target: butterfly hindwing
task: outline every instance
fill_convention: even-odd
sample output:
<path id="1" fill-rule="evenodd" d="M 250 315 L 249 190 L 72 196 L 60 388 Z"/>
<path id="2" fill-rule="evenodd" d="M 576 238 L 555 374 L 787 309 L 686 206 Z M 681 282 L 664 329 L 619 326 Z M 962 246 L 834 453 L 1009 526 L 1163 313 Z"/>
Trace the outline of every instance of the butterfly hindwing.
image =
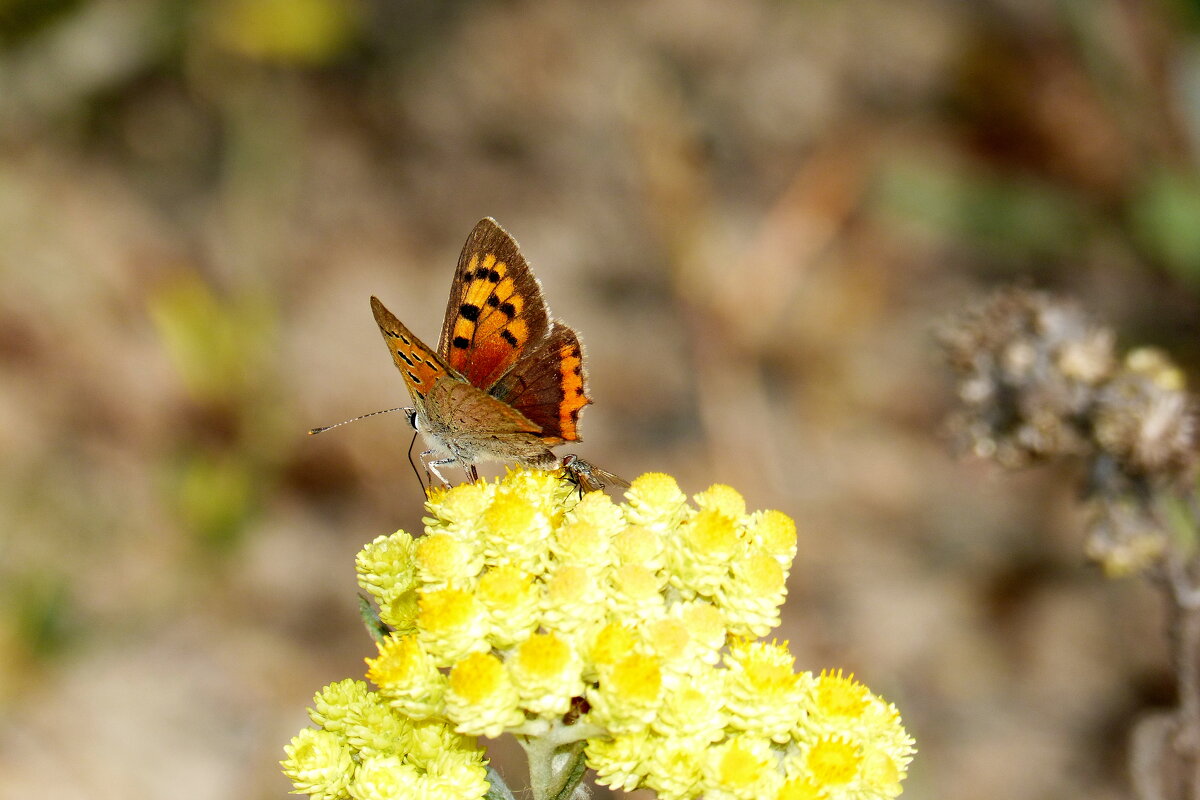
<path id="1" fill-rule="evenodd" d="M 510 405 L 541 428 L 541 439 L 549 444 L 579 440 L 578 421 L 580 410 L 592 400 L 586 395 L 586 378 L 583 368 L 582 348 L 574 331 L 568 326 L 555 322 L 549 335 L 539 347 L 522 358 L 490 391 L 493 396 Z"/>
<path id="2" fill-rule="evenodd" d="M 548 312 L 538 283 L 513 238 L 491 218 L 485 218 L 474 227 L 463 248 L 452 285 L 438 351 L 446 363 L 474 385 L 485 390 L 490 388 L 521 359 L 523 353 L 543 341 L 550 326 Z"/>
<path id="3" fill-rule="evenodd" d="M 426 398 L 440 378 L 449 376 L 454 377 L 445 362 L 416 336 L 385 307 L 376 297 L 372 296 L 371 307 L 378 325 L 395 363 L 401 373 L 415 403 L 424 407 Z"/>

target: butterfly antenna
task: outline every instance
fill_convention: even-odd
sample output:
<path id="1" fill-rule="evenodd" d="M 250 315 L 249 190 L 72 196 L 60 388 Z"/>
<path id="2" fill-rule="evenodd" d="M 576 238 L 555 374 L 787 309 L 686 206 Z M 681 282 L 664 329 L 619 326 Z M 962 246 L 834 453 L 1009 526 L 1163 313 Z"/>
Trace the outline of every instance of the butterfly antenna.
<path id="1" fill-rule="evenodd" d="M 384 410 L 377 411 L 355 417 L 332 425 L 310 429 L 308 432 L 309 435 L 315 435 L 352 422 L 377 415 L 401 410 L 405 410 L 405 407 L 397 407 Z"/>

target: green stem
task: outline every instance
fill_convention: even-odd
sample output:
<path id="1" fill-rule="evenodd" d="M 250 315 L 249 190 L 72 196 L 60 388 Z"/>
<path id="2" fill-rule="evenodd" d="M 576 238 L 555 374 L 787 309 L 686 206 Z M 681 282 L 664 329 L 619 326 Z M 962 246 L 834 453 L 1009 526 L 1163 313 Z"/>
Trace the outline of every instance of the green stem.
<path id="1" fill-rule="evenodd" d="M 579 726 L 555 725 L 546 735 L 533 737 L 517 737 L 529 760 L 530 783 L 533 800 L 571 800 L 586 771 L 584 753 L 586 732 L 571 730 Z"/>
<path id="2" fill-rule="evenodd" d="M 485 796 L 485 800 L 516 800 L 513 794 L 497 771 L 489 764 L 487 767 L 487 778 L 490 784 L 488 792 Z"/>

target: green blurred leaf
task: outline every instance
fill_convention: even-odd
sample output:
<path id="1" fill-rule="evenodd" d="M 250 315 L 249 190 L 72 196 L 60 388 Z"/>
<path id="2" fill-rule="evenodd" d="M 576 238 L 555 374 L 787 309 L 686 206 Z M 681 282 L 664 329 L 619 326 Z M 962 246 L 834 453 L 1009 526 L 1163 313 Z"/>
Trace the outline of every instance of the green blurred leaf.
<path id="1" fill-rule="evenodd" d="M 997 255 L 1014 259 L 1048 256 L 1065 256 L 1077 246 L 1086 221 L 1082 211 L 1072 198 L 1043 183 L 1006 176 L 982 174 L 965 166 L 941 163 L 935 160 L 910 158 L 896 161 L 886 167 L 876 184 L 875 201 L 878 210 L 934 236 L 985 249 Z"/>
<path id="2" fill-rule="evenodd" d="M 169 354 L 190 394 L 197 400 L 212 401 L 243 397 L 256 389 L 270 371 L 264 369 L 266 356 L 274 337 L 274 315 L 266 304 L 247 297 L 231 300 L 221 300 L 200 277 L 191 271 L 185 271 L 152 292 L 149 298 L 149 313 Z"/>
<path id="3" fill-rule="evenodd" d="M 223 48 L 252 59 L 301 65 L 326 63 L 341 54 L 352 40 L 357 28 L 358 17 L 356 6 L 346 0 L 219 0 L 213 5 L 211 31 L 214 41 Z"/>
<path id="4" fill-rule="evenodd" d="M 66 575 L 29 574 L 10 584 L 9 591 L 5 593 L 5 603 L 13 616 L 20 643 L 34 658 L 47 658 L 59 653 L 71 642 L 71 623 L 74 616 L 68 582 Z"/>
<path id="5" fill-rule="evenodd" d="M 248 459 L 236 453 L 210 453 L 200 451 L 187 455 L 178 474 L 178 483 L 171 495 L 175 498 L 180 519 L 201 542 L 215 550 L 225 550 L 236 545 L 242 532 L 258 508 L 257 472 Z"/>
<path id="6" fill-rule="evenodd" d="M 14 44 L 29 36 L 37 33 L 67 14 L 84 5 L 83 0 L 0 0 L 0 43 Z"/>
<path id="7" fill-rule="evenodd" d="M 358 596 L 360 616 L 369 633 L 374 641 L 381 642 L 385 640 L 392 631 L 390 627 L 382 621 L 377 610 L 366 596 L 360 593 Z"/>
<path id="8" fill-rule="evenodd" d="M 1186 280 L 1193 282 L 1200 281 L 1200 177 L 1192 173 L 1181 173 L 1163 169 L 1155 173 L 1142 187 L 1131 208 L 1131 221 L 1135 234 L 1146 248 L 1167 267 Z"/>

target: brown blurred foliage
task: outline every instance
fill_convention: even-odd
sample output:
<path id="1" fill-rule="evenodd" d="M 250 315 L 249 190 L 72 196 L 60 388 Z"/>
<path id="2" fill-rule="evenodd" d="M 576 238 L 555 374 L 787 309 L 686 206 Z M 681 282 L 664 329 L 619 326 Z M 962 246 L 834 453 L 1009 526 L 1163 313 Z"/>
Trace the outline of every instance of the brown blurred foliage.
<path id="1" fill-rule="evenodd" d="M 553 306 L 585 339 L 594 405 L 584 413 L 582 457 L 624 476 L 665 469 L 690 493 L 722 481 L 798 520 L 802 540 L 783 629 L 802 668 L 845 667 L 898 705 L 920 748 L 906 797 L 1123 797 L 1127 722 L 1165 698 L 1167 667 L 1152 596 L 1135 583 L 1105 583 L 1084 565 L 1071 479 L 1050 467 L 1011 477 L 953 458 L 938 426 L 952 398 L 929 332 L 987 284 L 1020 278 L 1070 294 L 1116 325 L 1120 341 L 1164 347 L 1191 373 L 1198 359 L 1200 260 L 1200 8 L 1194 0 L 938 0 L 562 2 L 527 0 L 0 0 L 0 684 L 0 798 L 281 798 L 289 787 L 275 766 L 312 693 L 328 681 L 361 674 L 372 645 L 357 619 L 352 557 L 361 543 L 399 527 L 418 529 L 422 495 L 404 457 L 410 433 L 396 414 L 309 439 L 307 428 L 407 401 L 367 309 L 375 292 L 415 331 L 435 339 L 457 249 L 477 218 L 491 214 L 519 239 Z"/>

